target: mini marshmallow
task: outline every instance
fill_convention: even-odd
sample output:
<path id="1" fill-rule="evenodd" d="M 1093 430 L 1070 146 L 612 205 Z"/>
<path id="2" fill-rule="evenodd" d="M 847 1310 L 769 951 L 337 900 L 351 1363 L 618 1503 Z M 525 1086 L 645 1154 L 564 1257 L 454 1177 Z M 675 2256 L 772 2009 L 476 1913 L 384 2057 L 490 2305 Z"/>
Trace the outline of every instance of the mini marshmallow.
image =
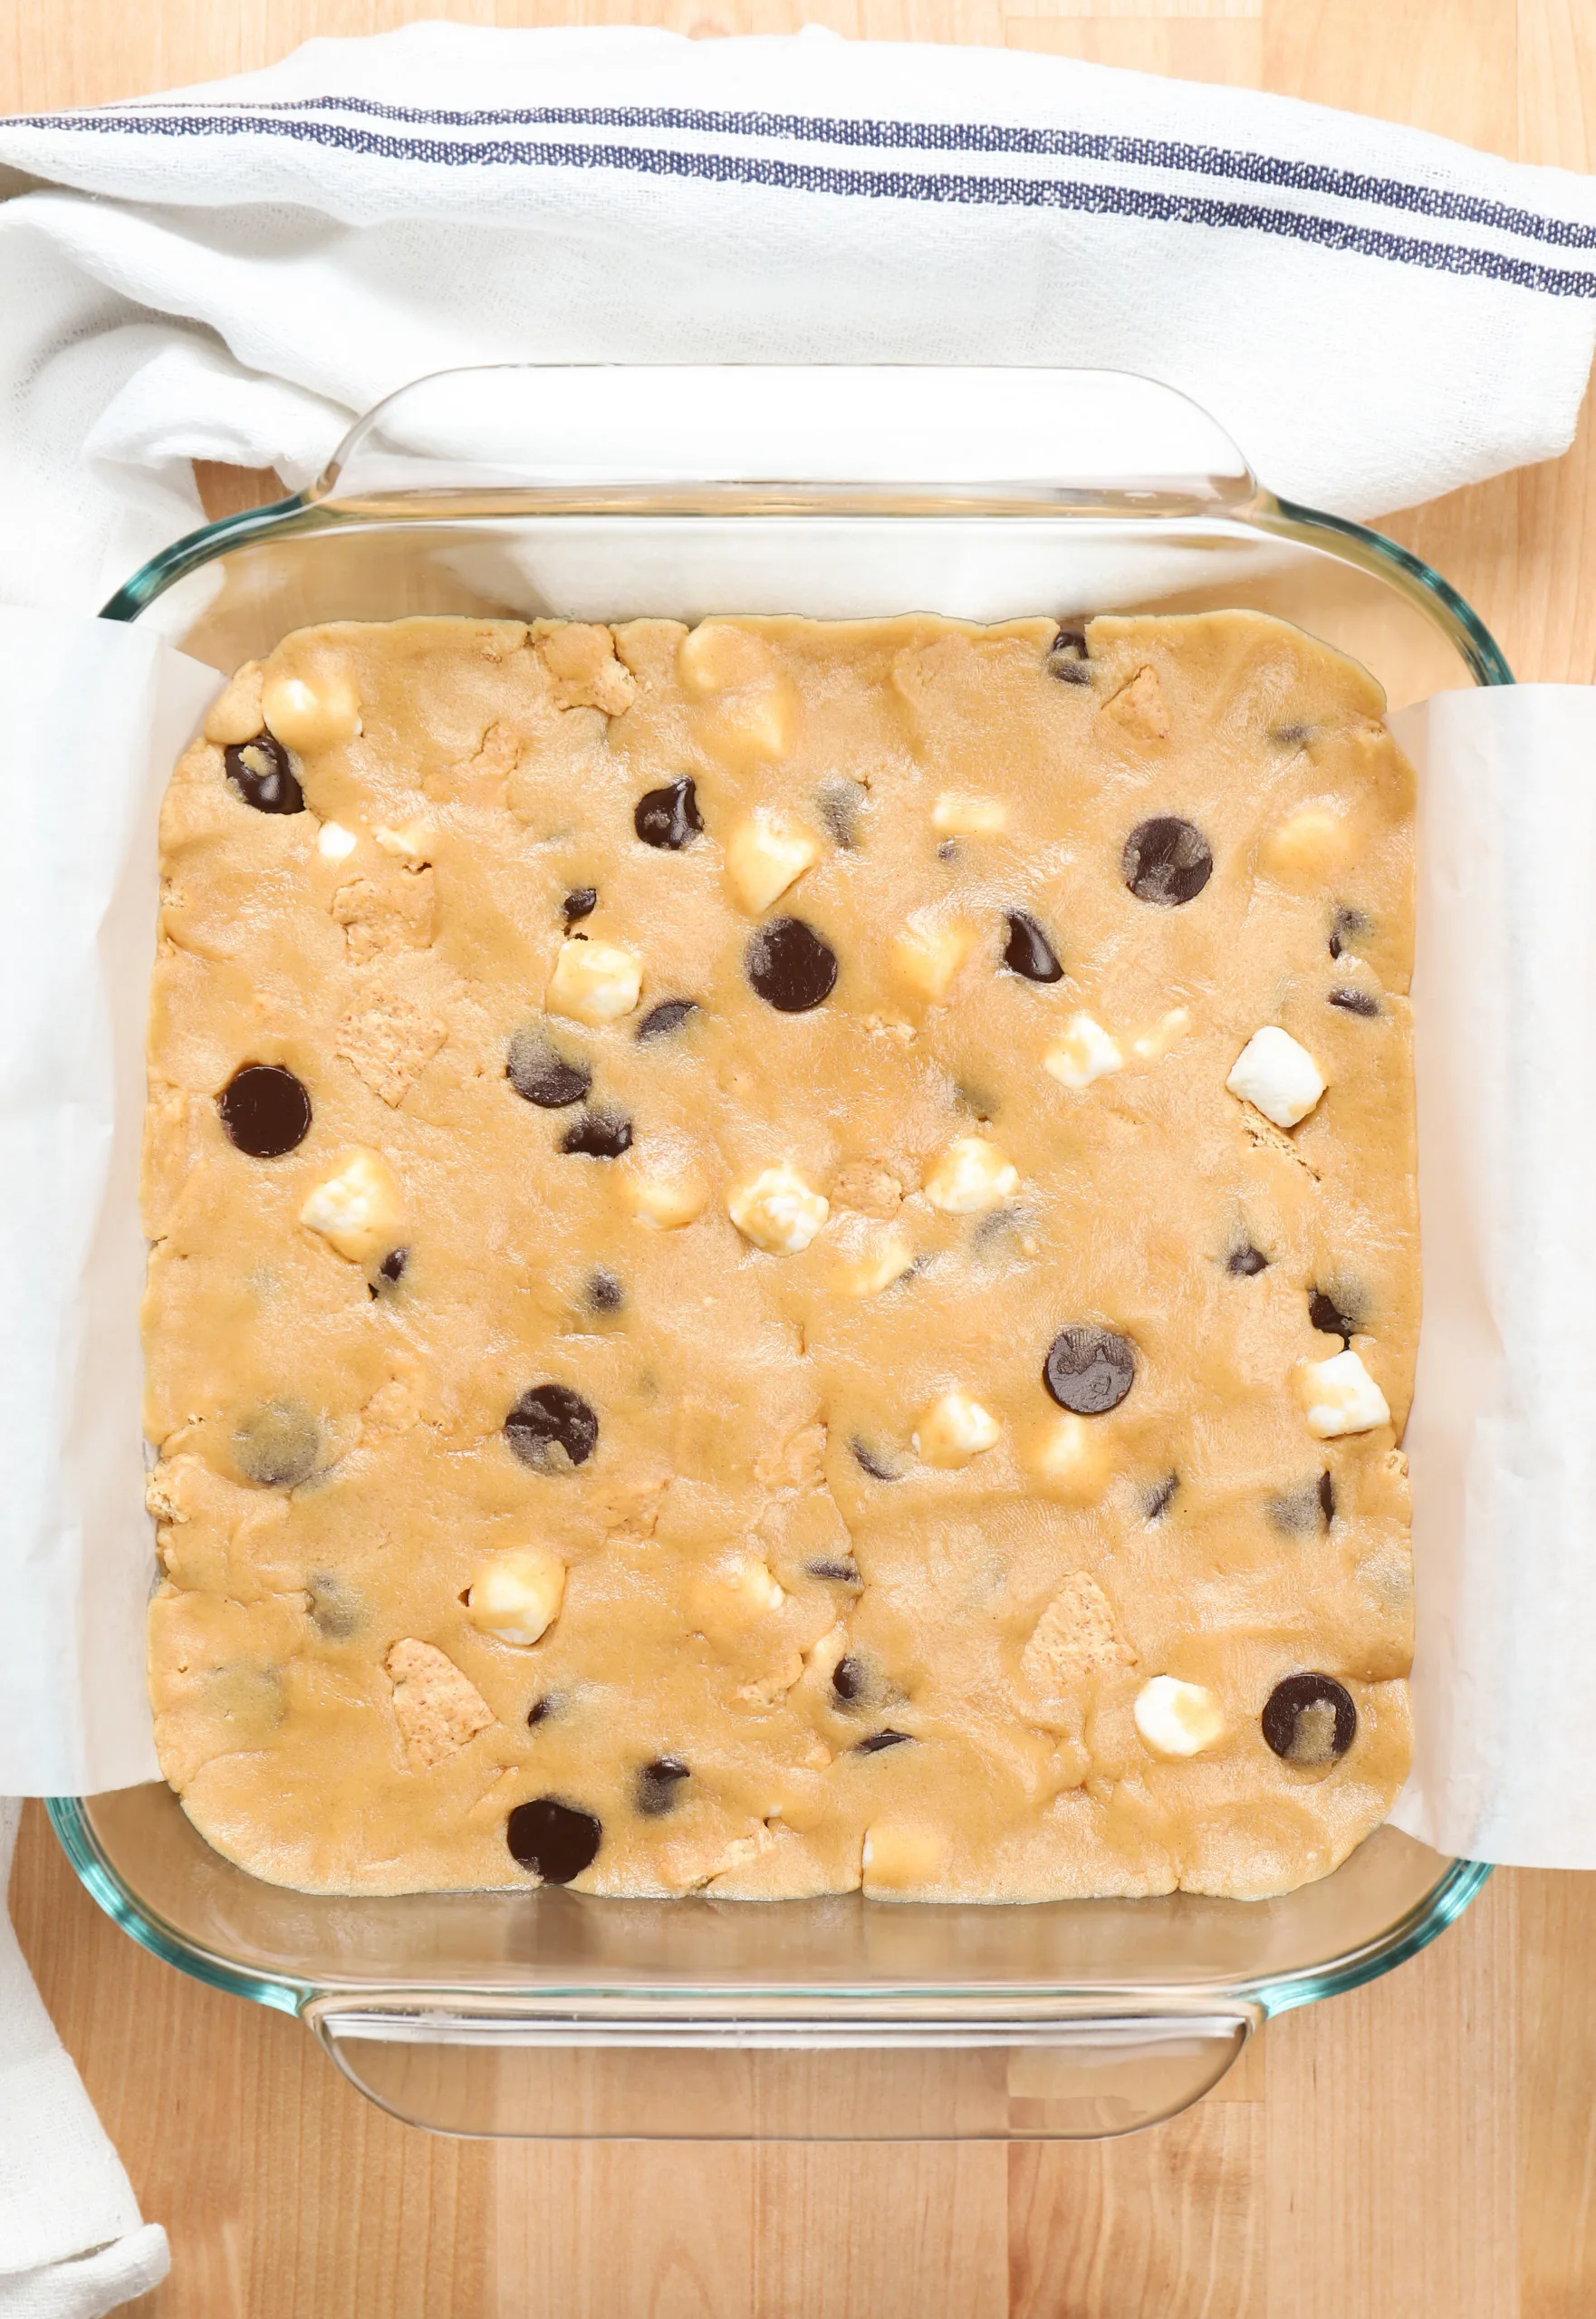
<path id="1" fill-rule="evenodd" d="M 962 1467 L 978 1455 L 991 1448 L 1000 1438 L 1001 1428 L 995 1416 L 967 1394 L 956 1389 L 938 1397 L 922 1413 L 911 1439 L 917 1455 L 928 1465 L 947 1469 Z"/>
<path id="2" fill-rule="evenodd" d="M 934 829 L 939 833 L 978 836 L 1001 834 L 1008 825 L 1007 803 L 997 798 L 944 791 L 937 796 L 931 817 Z"/>
<path id="3" fill-rule="evenodd" d="M 317 851 L 323 858 L 334 861 L 343 861 L 354 851 L 359 842 L 357 834 L 334 822 L 323 823 L 317 835 Z"/>
<path id="4" fill-rule="evenodd" d="M 678 678 L 685 690 L 703 698 L 734 687 L 750 684 L 769 672 L 772 662 L 769 648 L 755 634 L 728 621 L 709 620 L 700 623 L 684 637 L 676 656 Z"/>
<path id="5" fill-rule="evenodd" d="M 497 1554 L 481 1566 L 467 1593 L 466 1608 L 474 1624 L 485 1633 L 514 1647 L 529 1648 L 537 1642 L 557 1615 L 562 1601 L 566 1574 L 564 1563 L 551 1549 L 534 1544 Z"/>
<path id="6" fill-rule="evenodd" d="M 1081 1504 L 1097 1500 L 1107 1485 L 1111 1470 L 1109 1439 L 1100 1420 L 1089 1420 L 1074 1412 L 1062 1412 L 1030 1443 L 1025 1465 L 1051 1494 Z"/>
<path id="7" fill-rule="evenodd" d="M 430 826 L 418 817 L 399 826 L 380 825 L 372 832 L 376 843 L 385 851 L 398 858 L 409 861 L 420 861 L 425 855 L 435 833 Z"/>
<path id="8" fill-rule="evenodd" d="M 1068 1021 L 1062 1037 L 1049 1049 L 1043 1058 L 1044 1069 L 1063 1085 L 1072 1089 L 1084 1088 L 1098 1078 L 1121 1070 L 1124 1059 L 1117 1042 L 1089 1015 L 1078 1012 Z"/>
<path id="9" fill-rule="evenodd" d="M 1140 1061 L 1157 1059 L 1168 1052 L 1189 1030 L 1191 1019 L 1188 1009 L 1178 1007 L 1167 1012 L 1157 1025 L 1133 1041 L 1132 1052 Z"/>
<path id="10" fill-rule="evenodd" d="M 333 673 L 319 677 L 313 685 L 301 677 L 280 674 L 268 678 L 263 688 L 262 707 L 266 728 L 288 748 L 301 754 L 334 746 L 356 737 L 362 729 L 357 698 L 347 678 Z"/>
<path id="11" fill-rule="evenodd" d="M 764 912 L 821 857 L 819 840 L 796 822 L 759 810 L 732 832 L 726 848 L 726 876 L 732 893 L 745 909 L 756 916 Z"/>
<path id="12" fill-rule="evenodd" d="M 624 1176 L 622 1194 L 635 1219 L 660 1229 L 678 1229 L 696 1220 L 703 1212 L 708 1201 L 708 1188 L 703 1179 L 691 1171 L 669 1176 L 648 1177 Z"/>
<path id="13" fill-rule="evenodd" d="M 1347 816 L 1332 805 L 1321 802 L 1296 809 L 1264 836 L 1259 850 L 1260 866 L 1271 876 L 1287 884 L 1318 880 L 1345 866 L 1351 856 L 1354 832 Z"/>
<path id="14" fill-rule="evenodd" d="M 831 1208 L 825 1197 L 814 1191 L 790 1164 L 784 1162 L 765 1169 L 748 1183 L 734 1189 L 727 1198 L 728 1213 L 740 1233 L 755 1246 L 772 1255 L 792 1255 L 803 1251 L 828 1219 Z"/>
<path id="15" fill-rule="evenodd" d="M 924 912 L 912 915 L 892 945 L 892 964 L 899 980 L 918 997 L 935 1004 L 943 999 L 972 946 L 972 929 L 959 923 L 938 920 Z"/>
<path id="16" fill-rule="evenodd" d="M 1391 1414 L 1384 1394 L 1355 1351 L 1349 1348 L 1322 1362 L 1299 1361 L 1293 1376 L 1311 1433 L 1322 1439 L 1369 1430 L 1389 1423 Z"/>
<path id="17" fill-rule="evenodd" d="M 903 1231 L 894 1229 L 881 1235 L 860 1256 L 837 1266 L 832 1285 L 838 1293 L 858 1298 L 872 1296 L 884 1291 L 910 1270 L 914 1262 L 913 1249 Z"/>
<path id="18" fill-rule="evenodd" d="M 866 1892 L 899 1890 L 932 1883 L 943 1871 L 947 1853 L 947 1840 L 940 1832 L 901 1825 L 877 1824 L 865 1831 L 861 1854 L 862 1881 Z"/>
<path id="19" fill-rule="evenodd" d="M 300 1210 L 300 1222 L 322 1237 L 338 1254 L 357 1264 L 391 1247 L 403 1214 L 398 1183 L 381 1154 L 367 1147 L 357 1147 L 344 1157 L 336 1172 L 314 1186 Z"/>
<path id="20" fill-rule="evenodd" d="M 609 943 L 570 938 L 563 940 L 545 996 L 547 1012 L 596 1026 L 619 1019 L 636 1009 L 642 983 L 642 965 L 635 954 Z"/>
<path id="21" fill-rule="evenodd" d="M 1325 1083 L 1312 1055 L 1293 1036 L 1276 1025 L 1266 1025 L 1255 1032 L 1242 1051 L 1225 1084 L 1229 1092 L 1247 1102 L 1281 1129 L 1293 1128 L 1311 1112 L 1325 1091 Z"/>
<path id="22" fill-rule="evenodd" d="M 925 1195 L 935 1208 L 950 1214 L 973 1214 L 995 1208 L 1014 1195 L 1019 1185 L 1018 1172 L 999 1148 L 983 1137 L 971 1136 L 956 1139 L 939 1157 L 925 1181 Z"/>
<path id="23" fill-rule="evenodd" d="M 1225 1717 L 1218 1698 L 1207 1688 L 1162 1674 L 1145 1682 L 1135 1698 L 1133 1712 L 1138 1729 L 1147 1745 L 1159 1755 L 1171 1757 L 1190 1757 L 1213 1746 L 1225 1732 Z"/>
<path id="24" fill-rule="evenodd" d="M 712 1640 L 732 1640 L 764 1616 L 780 1608 L 786 1596 L 764 1561 L 754 1555 L 739 1555 L 699 1573 L 689 1588 L 689 1610 L 698 1631 Z"/>

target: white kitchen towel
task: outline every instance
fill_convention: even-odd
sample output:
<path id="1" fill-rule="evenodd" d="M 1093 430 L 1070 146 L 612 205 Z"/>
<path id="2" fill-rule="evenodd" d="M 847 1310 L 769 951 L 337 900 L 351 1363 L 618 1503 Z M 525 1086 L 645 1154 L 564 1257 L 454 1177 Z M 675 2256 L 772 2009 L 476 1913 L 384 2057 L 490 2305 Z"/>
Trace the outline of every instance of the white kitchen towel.
<path id="1" fill-rule="evenodd" d="M 130 2183 L 39 1999 L 5 1910 L 0 1910 L 0 2319 L 94 2319 L 156 2286 L 169 2268 L 167 2236 L 159 2225 L 142 2223 Z M 0 1800 L 0 1894 L 8 1881 L 21 1805 Z"/>
<path id="2" fill-rule="evenodd" d="M 1139 370 L 1181 388 L 1221 420 L 1273 489 L 1337 512 L 1369 515 L 1559 452 L 1572 437 L 1596 330 L 1596 187 L 1586 178 L 1506 162 L 1416 131 L 1277 98 L 996 50 L 847 43 L 814 28 L 796 37 L 697 42 L 652 30 L 499 31 L 424 24 L 373 40 L 312 43 L 270 71 L 169 96 L 0 124 L 0 164 L 39 187 L 0 207 L 0 500 L 8 518 L 0 599 L 91 608 L 154 548 L 198 520 L 190 457 L 274 465 L 295 486 L 314 476 L 352 415 L 412 377 L 447 366 L 521 360 L 1061 363 Z"/>

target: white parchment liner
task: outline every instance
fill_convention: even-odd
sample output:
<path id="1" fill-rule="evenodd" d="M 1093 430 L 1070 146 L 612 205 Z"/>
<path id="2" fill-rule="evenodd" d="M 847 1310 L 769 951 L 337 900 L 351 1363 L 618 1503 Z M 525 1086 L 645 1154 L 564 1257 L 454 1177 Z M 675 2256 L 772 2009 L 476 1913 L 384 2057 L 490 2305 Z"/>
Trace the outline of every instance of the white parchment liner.
<path id="1" fill-rule="evenodd" d="M 1596 1664 L 1596 689 L 1547 686 L 1450 693 L 1392 720 L 1421 777 L 1417 1034 L 1425 1313 L 1409 1448 L 1413 1466 L 1418 1631 L 1414 1685 L 1418 1759 L 1394 1817 L 1439 1850 L 1524 1865 L 1596 1866 L 1596 1795 L 1582 1710 Z M 138 1312 L 144 1261 L 136 1206 L 147 984 L 154 941 L 157 809 L 167 775 L 219 680 L 140 629 L 34 611 L 0 610 L 0 699 L 5 703 L 5 839 L 0 847 L 0 1439 L 5 1447 L 5 1516 L 0 1538 L 0 1794 L 93 1792 L 156 1776 L 144 1679 L 144 1611 L 155 1565 L 142 1490 Z"/>

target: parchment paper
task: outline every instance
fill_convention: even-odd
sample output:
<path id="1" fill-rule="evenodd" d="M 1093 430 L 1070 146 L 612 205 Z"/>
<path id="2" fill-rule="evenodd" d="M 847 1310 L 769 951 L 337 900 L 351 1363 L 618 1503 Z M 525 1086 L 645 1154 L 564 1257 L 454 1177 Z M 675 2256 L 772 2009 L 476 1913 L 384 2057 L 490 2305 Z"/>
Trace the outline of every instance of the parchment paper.
<path id="1" fill-rule="evenodd" d="M 1513 1865 L 1596 1868 L 1596 1754 L 1586 1718 L 1596 1652 L 1596 688 L 1532 686 L 1443 695 L 1391 720 L 1420 775 L 1418 955 L 1415 983 L 1424 1305 L 1416 1396 L 1407 1438 L 1413 1478 L 1418 1635 L 1414 1683 L 1417 1764 L 1394 1819 L 1441 1850 Z"/>
<path id="2" fill-rule="evenodd" d="M 144 1260 L 136 1208 L 147 988 L 154 939 L 157 808 L 167 776 L 219 680 L 139 630 L 92 620 L 9 608 L 0 611 L 0 1443 L 4 1444 L 5 1506 L 0 1546 L 0 1794 L 91 1792 L 157 1775 L 144 1685 L 143 1616 L 154 1570 L 151 1527 L 143 1509 L 138 1317 Z"/>
<path id="3" fill-rule="evenodd" d="M 1443 1851 L 1523 1865 L 1596 1866 L 1596 1783 L 1583 1708 L 1596 1665 L 1596 688 L 1526 687 L 1447 694 L 1391 721 L 1421 775 L 1417 1033 L 1425 1314 L 1411 1424 L 1418 1640 L 1415 1669 L 1416 1769 L 1393 1816 Z M 7 1518 L 0 1532 L 0 1794 L 93 1792 L 156 1776 L 144 1684 L 144 1609 L 154 1573 L 152 1530 L 143 1508 L 137 1326 L 144 1252 L 136 1211 L 145 1013 L 156 896 L 156 813 L 166 777 L 219 680 L 138 628 L 0 610 L 0 727 L 5 733 L 5 842 L 0 849 L 0 942 L 6 1000 L 0 1058 L 0 1230 L 7 1301 L 0 1346 L 0 1436 L 6 1450 Z"/>

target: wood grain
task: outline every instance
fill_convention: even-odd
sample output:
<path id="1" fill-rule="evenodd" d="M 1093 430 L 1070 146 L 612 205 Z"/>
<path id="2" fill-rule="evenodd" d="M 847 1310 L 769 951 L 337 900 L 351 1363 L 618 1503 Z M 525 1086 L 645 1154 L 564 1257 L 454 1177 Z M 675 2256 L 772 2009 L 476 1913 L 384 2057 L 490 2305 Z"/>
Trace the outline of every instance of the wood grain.
<path id="1" fill-rule="evenodd" d="M 134 2310 L 151 2319 L 1591 2319 L 1596 2293 L 1596 1878 L 1501 1872 L 1456 1929 L 1418 1960 L 1358 1993 L 1276 2020 L 1209 2101 L 1151 2133 L 1109 2144 L 687 2149 L 449 2143 L 394 2124 L 352 2092 L 292 2021 L 204 1989 L 143 1956 L 96 1911 L 30 1806 L 12 1889 L 19 1929 L 48 2003 L 175 2258 L 171 2281 Z M 1006 43 L 1149 71 L 1253 85 L 1409 122 L 1529 160 L 1588 169 L 1596 159 L 1596 46 L 1590 0 L 0 0 L 0 111 L 87 103 L 260 66 L 314 34 L 358 34 L 439 15 L 482 25 L 640 22 L 707 36 L 824 24 L 850 36 Z M 1524 677 L 1596 681 L 1596 457 L 1589 416 L 1566 457 L 1392 519 L 1389 527 L 1463 588 Z M 201 480 L 213 513 L 276 495 L 273 482 L 212 469 Z"/>

